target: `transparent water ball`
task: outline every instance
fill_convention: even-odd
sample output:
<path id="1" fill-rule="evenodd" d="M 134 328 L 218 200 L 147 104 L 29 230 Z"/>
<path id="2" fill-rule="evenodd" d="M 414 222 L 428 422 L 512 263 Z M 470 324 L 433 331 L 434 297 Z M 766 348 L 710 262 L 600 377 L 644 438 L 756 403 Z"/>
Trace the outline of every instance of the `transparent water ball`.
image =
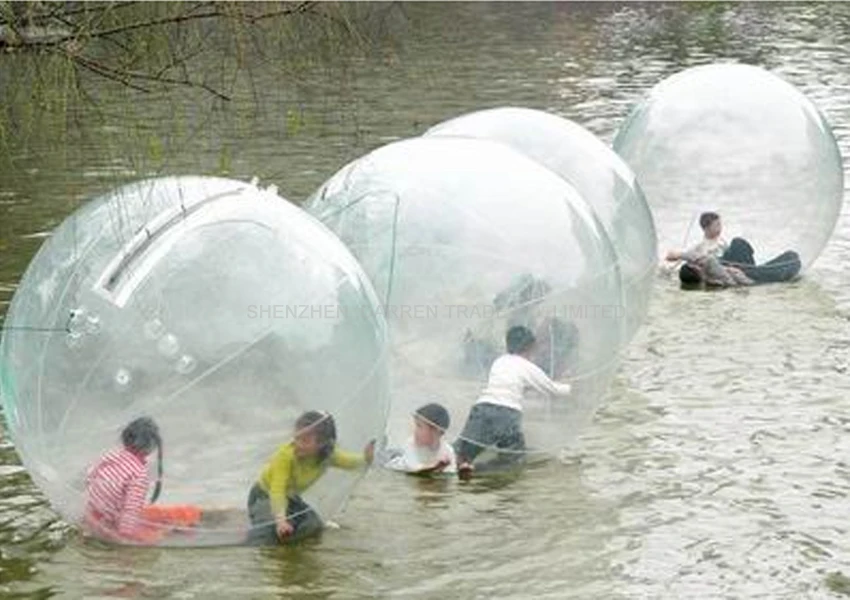
<path id="1" fill-rule="evenodd" d="M 621 158 L 595 135 L 575 122 L 544 111 L 517 107 L 501 107 L 466 114 L 441 123 L 428 130 L 426 136 L 462 136 L 501 142 L 535 160 L 569 181 L 590 205 L 603 225 L 616 250 L 623 279 L 627 325 L 627 336 L 631 338 L 645 317 L 648 307 L 657 259 L 656 235 L 655 228 L 646 200 L 633 172 Z"/>
<path id="2" fill-rule="evenodd" d="M 162 503 L 187 503 L 224 512 L 183 535 L 162 537 L 159 544 L 231 544 L 243 541 L 249 525 L 244 509 L 249 489 L 277 447 L 292 440 L 295 419 L 307 410 L 325 410 L 335 418 L 339 448 L 361 451 L 368 441 L 384 435 L 389 402 L 385 361 L 388 335 L 379 302 L 366 275 L 342 243 L 308 214 L 273 193 L 239 181 L 200 177 L 168 177 L 132 183 L 91 201 L 69 216 L 47 239 L 21 279 L 7 314 L 0 350 L 0 393 L 10 432 L 25 466 L 56 509 L 71 522 L 79 522 L 85 501 L 85 472 L 103 453 L 120 446 L 120 431 L 134 418 L 147 414 L 159 424 L 165 446 Z M 334 514 L 349 494 L 361 473 L 331 469 L 302 496 L 323 518 Z M 86 340 L 86 317 L 98 316 L 97 343 L 78 343 Z M 313 305 L 345 308 L 317 314 L 289 309 Z M 79 328 L 68 334 L 67 326 L 70 318 Z"/>
<path id="3" fill-rule="evenodd" d="M 633 110 L 616 135 L 613 148 L 634 169 L 653 213 L 663 251 L 691 246 L 703 237 L 698 221 L 701 212 L 718 212 L 726 241 L 742 236 L 754 247 L 756 263 L 762 263 L 790 250 L 799 254 L 803 270 L 815 260 L 827 242 L 835 226 L 843 198 L 842 160 L 832 129 L 813 103 L 795 87 L 760 67 L 737 64 L 716 64 L 687 69 L 657 84 Z"/>
<path id="4" fill-rule="evenodd" d="M 384 146 L 342 168 L 308 200 L 305 206 L 341 238 L 362 264 L 383 301 L 391 338 L 392 404 L 389 431 L 391 444 L 402 444 L 411 433 L 411 414 L 419 406 L 436 400 L 448 408 L 453 423 L 448 440 L 456 437 L 487 379 L 490 366 L 504 350 L 507 328 L 520 324 L 534 331 L 539 341 L 533 360 L 555 379 L 572 381 L 576 391 L 570 399 L 556 401 L 529 397 L 524 408 L 524 426 L 530 449 L 547 454 L 570 443 L 600 403 L 625 338 L 621 276 L 614 247 L 593 211 L 570 184 L 544 166 L 502 144 L 482 140 L 433 136 L 406 140 Z"/>

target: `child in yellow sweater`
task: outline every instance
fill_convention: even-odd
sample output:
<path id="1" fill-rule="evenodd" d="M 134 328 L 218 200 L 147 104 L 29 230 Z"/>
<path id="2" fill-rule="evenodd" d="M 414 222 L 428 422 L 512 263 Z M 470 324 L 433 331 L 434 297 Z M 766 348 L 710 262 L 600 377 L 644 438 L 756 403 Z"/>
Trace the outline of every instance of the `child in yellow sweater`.
<path id="1" fill-rule="evenodd" d="M 322 523 L 319 515 L 299 496 L 323 475 L 329 466 L 352 470 L 370 465 L 374 455 L 374 442 L 368 443 L 362 454 L 341 451 L 336 448 L 336 427 L 332 416 L 326 412 L 307 411 L 295 421 L 294 441 L 281 445 L 263 469 L 258 480 L 250 490 L 248 500 L 248 512 L 252 527 L 248 543 L 260 545 L 277 544 L 302 538 L 321 529 Z"/>

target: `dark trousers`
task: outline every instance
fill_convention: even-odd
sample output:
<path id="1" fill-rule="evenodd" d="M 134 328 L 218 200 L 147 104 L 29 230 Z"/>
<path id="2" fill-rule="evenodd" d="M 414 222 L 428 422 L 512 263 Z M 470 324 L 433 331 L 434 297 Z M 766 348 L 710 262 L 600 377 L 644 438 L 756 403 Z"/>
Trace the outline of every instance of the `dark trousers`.
<path id="1" fill-rule="evenodd" d="M 741 238 L 734 238 L 721 258 L 721 262 L 725 265 L 737 267 L 745 273 L 749 278 L 758 283 L 778 282 L 790 280 L 798 274 L 801 268 L 801 263 L 798 253 L 791 251 L 786 251 L 767 262 L 760 265 L 755 265 L 753 248 L 747 241 Z"/>
<path id="2" fill-rule="evenodd" d="M 799 255 L 793 251 L 787 251 L 761 265 L 755 265 L 753 248 L 749 242 L 742 238 L 733 238 L 720 260 L 723 265 L 737 267 L 748 277 L 756 283 L 765 283 L 787 281 L 797 276 L 801 269 L 801 263 Z M 697 284 L 701 282 L 702 276 L 699 271 L 690 265 L 686 264 L 681 267 L 679 274 L 682 284 Z"/>
<path id="3" fill-rule="evenodd" d="M 737 265 L 754 265 L 754 250 L 749 242 L 745 239 L 736 237 L 732 239 L 728 247 L 719 260 L 724 263 L 731 263 Z"/>
<path id="4" fill-rule="evenodd" d="M 486 403 L 477 403 L 472 406 L 468 418 L 459 438 L 455 443 L 458 464 L 465 462 L 472 462 L 487 446 L 494 446 L 498 449 L 510 450 L 518 453 L 526 450 L 525 439 L 522 430 L 522 412 L 505 406 Z M 500 459 L 520 458 L 519 454 L 509 453 L 500 454 Z"/>
<path id="5" fill-rule="evenodd" d="M 249 545 L 274 545 L 293 542 L 318 532 L 322 527 L 322 523 L 317 513 L 299 496 L 289 496 L 286 515 L 294 530 L 292 535 L 281 541 L 277 534 L 275 516 L 272 511 L 269 495 L 258 483 L 253 485 L 248 496 L 248 513 L 251 524 L 248 539 Z"/>

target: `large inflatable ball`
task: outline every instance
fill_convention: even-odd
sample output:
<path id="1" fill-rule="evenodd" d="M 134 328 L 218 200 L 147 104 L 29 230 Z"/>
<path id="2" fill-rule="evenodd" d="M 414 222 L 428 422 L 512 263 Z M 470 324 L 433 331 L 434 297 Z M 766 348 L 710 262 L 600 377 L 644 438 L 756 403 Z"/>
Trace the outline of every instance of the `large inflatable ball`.
<path id="1" fill-rule="evenodd" d="M 502 142 L 544 165 L 569 181 L 597 214 L 615 247 L 624 282 L 625 307 L 628 337 L 632 336 L 644 318 L 647 310 L 657 258 L 656 235 L 651 214 L 634 174 L 621 158 L 593 134 L 574 122 L 546 112 L 526 108 L 504 107 L 475 112 L 449 120 L 428 130 L 425 135 L 465 136 Z"/>
<path id="2" fill-rule="evenodd" d="M 100 458 L 123 447 L 148 453 L 151 485 L 143 501 L 150 502 L 157 473 L 155 440 L 162 453 L 160 505 L 198 507 L 217 518 L 195 520 L 179 535 L 149 536 L 151 543 L 239 543 L 247 534 L 246 498 L 266 463 L 281 445 L 292 441 L 297 419 L 312 410 L 335 424 L 336 447 L 362 456 L 368 441 L 384 434 L 389 405 L 384 361 L 386 329 L 377 298 L 355 259 L 324 226 L 274 193 L 244 182 L 204 177 L 175 177 L 146 180 L 128 185 L 86 204 L 66 219 L 43 245 L 20 282 L 5 320 L 0 355 L 3 407 L 15 445 L 27 469 L 58 511 L 74 523 L 86 517 L 93 484 L 101 497 L 114 495 L 123 471 L 134 466 L 125 459 L 104 468 Z M 323 518 L 333 513 L 346 498 L 363 469 L 331 469 L 302 496 Z M 150 421 L 160 432 L 152 437 Z M 154 510 L 152 520 L 166 517 Z"/>
<path id="3" fill-rule="evenodd" d="M 689 69 L 660 82 L 632 112 L 615 137 L 614 148 L 634 170 L 652 210 L 663 251 L 686 248 L 700 241 L 703 235 L 698 218 L 705 212 L 715 212 L 721 217 L 722 237 L 728 242 L 739 236 L 754 250 L 753 263 L 772 263 L 774 279 L 787 279 L 814 262 L 834 229 L 842 201 L 843 185 L 842 161 L 832 130 L 812 102 L 790 84 L 761 68 L 736 64 L 717 64 Z"/>
<path id="4" fill-rule="evenodd" d="M 473 139 L 432 136 L 405 140 L 384 146 L 342 168 L 309 199 L 306 207 L 344 241 L 369 275 L 383 303 L 391 338 L 392 409 L 389 429 L 392 443 L 402 443 L 411 430 L 411 414 L 420 406 L 435 401 L 448 407 L 452 424 L 448 439 L 457 438 L 471 407 L 486 384 L 491 365 L 505 351 L 507 330 L 522 325 L 537 338 L 530 360 L 554 380 L 573 383 L 573 394 L 566 398 L 530 394 L 522 409 L 527 448 L 547 453 L 568 443 L 599 403 L 625 336 L 621 277 L 616 252 L 603 226 L 573 186 L 544 166 L 500 143 Z"/>

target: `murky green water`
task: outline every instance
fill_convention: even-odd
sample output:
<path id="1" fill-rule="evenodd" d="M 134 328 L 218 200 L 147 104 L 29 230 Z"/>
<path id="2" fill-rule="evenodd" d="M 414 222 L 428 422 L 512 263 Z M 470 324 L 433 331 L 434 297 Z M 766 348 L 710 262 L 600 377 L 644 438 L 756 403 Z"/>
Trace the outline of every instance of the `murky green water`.
<path id="1" fill-rule="evenodd" d="M 840 572 L 850 576 L 850 290 L 850 211 L 846 202 L 834 239 L 806 277 L 794 284 L 712 294 L 682 294 L 671 280 L 659 276 L 649 318 L 626 354 L 616 386 L 571 461 L 526 472 L 515 479 L 462 486 L 454 482 L 417 482 L 374 471 L 363 481 L 334 529 L 296 549 L 116 550 L 82 542 L 54 516 L 19 466 L 9 443 L 0 448 L 0 597 L 265 598 L 273 597 L 550 598 L 829 598 L 841 590 Z M 103 86 L 100 119 L 81 114 L 82 130 L 65 144 L 51 143 L 50 125 L 10 149 L 14 164 L 0 173 L 0 299 L 3 309 L 43 235 L 81 202 L 125 179 L 148 173 L 160 156 L 164 173 L 227 173 L 276 183 L 290 199 L 301 200 L 346 161 L 391 140 L 414 135 L 446 117 L 488 106 L 517 105 L 543 109 L 574 119 L 609 141 L 632 104 L 658 80 L 687 66 L 728 59 L 764 65 L 800 87 L 828 115 L 845 155 L 850 153 L 850 5 L 792 4 L 500 4 L 400 5 L 387 13 L 386 25 L 394 43 L 336 63 L 315 62 L 292 74 L 267 57 L 251 65 L 254 85 L 240 88 L 232 106 L 224 109 L 202 95 L 143 96 Z M 14 71 L 17 57 L 0 57 L 0 81 Z M 128 131 L 126 123 L 143 117 L 149 126 Z"/>

